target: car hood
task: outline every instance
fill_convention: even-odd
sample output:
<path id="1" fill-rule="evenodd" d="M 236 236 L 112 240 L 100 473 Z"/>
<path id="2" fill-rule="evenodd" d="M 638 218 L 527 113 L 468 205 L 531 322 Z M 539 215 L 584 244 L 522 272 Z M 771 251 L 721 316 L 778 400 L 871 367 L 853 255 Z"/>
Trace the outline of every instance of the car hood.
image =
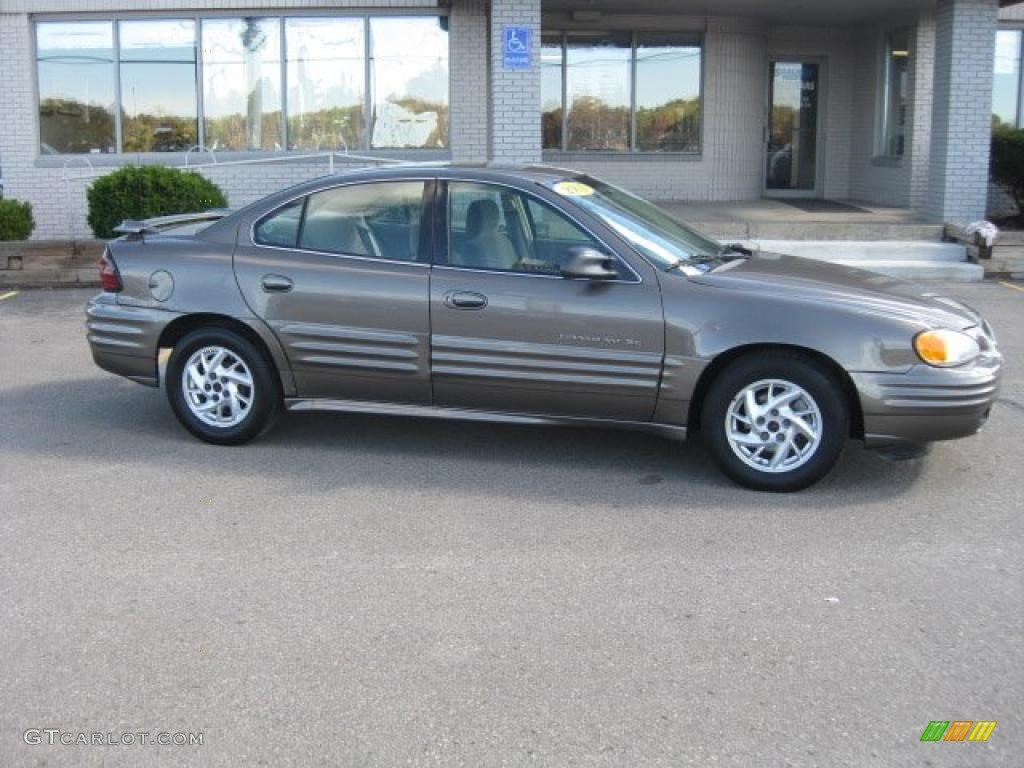
<path id="1" fill-rule="evenodd" d="M 690 278 L 696 282 L 710 286 L 784 296 L 796 299 L 844 306 L 862 312 L 902 318 L 929 327 L 965 328 L 979 324 L 981 319 L 977 312 L 958 300 L 941 294 L 928 287 L 869 271 L 806 258 L 763 252 L 749 258 L 730 262 L 719 268 Z"/>

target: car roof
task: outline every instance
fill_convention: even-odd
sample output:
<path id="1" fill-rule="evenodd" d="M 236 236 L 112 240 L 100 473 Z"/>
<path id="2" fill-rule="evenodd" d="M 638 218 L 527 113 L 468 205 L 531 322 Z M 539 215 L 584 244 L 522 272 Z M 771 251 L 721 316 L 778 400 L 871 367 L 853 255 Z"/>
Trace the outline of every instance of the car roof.
<path id="1" fill-rule="evenodd" d="M 558 180 L 581 175 L 578 171 L 542 164 L 521 164 L 482 162 L 478 163 L 438 161 L 440 162 L 427 162 L 391 163 L 386 165 L 356 168 L 316 178 L 305 183 L 312 189 L 322 186 L 329 186 L 338 179 L 354 180 L 359 179 L 371 180 L 389 178 L 418 177 L 422 175 L 435 175 L 442 178 L 469 177 L 474 179 L 498 181 L 533 181 L 543 183 L 551 183 Z M 296 193 L 304 185 L 298 185 L 292 189 Z"/>

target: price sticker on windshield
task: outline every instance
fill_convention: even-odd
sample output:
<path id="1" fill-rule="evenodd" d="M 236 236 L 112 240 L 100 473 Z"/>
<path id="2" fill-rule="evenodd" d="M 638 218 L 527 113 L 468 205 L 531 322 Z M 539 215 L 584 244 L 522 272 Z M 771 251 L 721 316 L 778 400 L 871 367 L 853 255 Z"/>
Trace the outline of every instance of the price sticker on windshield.
<path id="1" fill-rule="evenodd" d="M 553 188 L 556 193 L 566 196 L 589 196 L 595 193 L 594 188 L 582 182 L 570 181 L 563 181 L 555 184 Z"/>

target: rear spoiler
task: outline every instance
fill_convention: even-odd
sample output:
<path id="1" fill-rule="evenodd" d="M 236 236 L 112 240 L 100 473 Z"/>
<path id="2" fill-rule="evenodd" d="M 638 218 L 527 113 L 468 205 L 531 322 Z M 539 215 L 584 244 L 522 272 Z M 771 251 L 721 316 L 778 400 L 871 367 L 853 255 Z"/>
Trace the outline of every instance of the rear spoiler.
<path id="1" fill-rule="evenodd" d="M 112 230 L 116 233 L 130 237 L 137 237 L 142 238 L 147 234 L 155 234 L 174 227 L 202 221 L 215 221 L 223 218 L 231 213 L 230 209 L 223 208 L 191 213 L 177 214 L 149 218 L 142 220 L 125 220 Z"/>

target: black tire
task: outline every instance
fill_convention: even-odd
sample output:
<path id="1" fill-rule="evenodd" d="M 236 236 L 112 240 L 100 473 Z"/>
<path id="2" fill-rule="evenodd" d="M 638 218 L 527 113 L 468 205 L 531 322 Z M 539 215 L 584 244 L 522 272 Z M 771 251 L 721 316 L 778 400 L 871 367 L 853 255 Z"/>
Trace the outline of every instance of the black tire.
<path id="1" fill-rule="evenodd" d="M 754 354 L 737 359 L 720 372 L 711 385 L 703 404 L 701 415 L 702 438 L 722 471 L 737 483 L 751 489 L 775 492 L 789 492 L 803 489 L 821 480 L 835 467 L 849 436 L 849 405 L 843 387 L 833 372 L 813 358 L 795 353 L 779 351 Z M 821 415 L 816 446 L 799 465 L 798 449 L 803 451 L 812 441 L 795 429 L 788 434 L 795 435 L 792 449 L 786 448 L 783 461 L 792 460 L 795 468 L 785 471 L 785 464 L 776 471 L 756 468 L 747 462 L 770 462 L 776 448 L 772 443 L 760 457 L 750 456 L 745 460 L 737 453 L 745 450 L 741 444 L 735 450 L 729 439 L 727 420 L 733 401 L 749 387 L 772 379 L 799 386 L 811 399 Z M 757 417 L 767 420 L 755 436 L 755 440 L 766 435 L 773 439 L 785 440 L 790 421 L 769 411 Z M 806 397 L 794 402 L 801 408 L 809 407 Z M 743 422 L 735 422 L 743 429 L 749 429 Z M 757 452 L 757 447 L 749 447 L 748 451 Z"/>
<path id="2" fill-rule="evenodd" d="M 176 417 L 186 429 L 201 440 L 218 445 L 238 445 L 250 441 L 271 428 L 280 411 L 282 398 L 278 374 L 274 365 L 254 344 L 237 333 L 223 328 L 212 327 L 198 329 L 184 336 L 174 347 L 167 365 L 165 384 L 170 405 Z M 205 347 L 221 347 L 239 359 L 248 370 L 252 379 L 251 399 L 248 411 L 239 422 L 230 426 L 215 426 L 206 423 L 192 411 L 187 401 L 183 385 L 186 365 L 193 354 Z"/>

